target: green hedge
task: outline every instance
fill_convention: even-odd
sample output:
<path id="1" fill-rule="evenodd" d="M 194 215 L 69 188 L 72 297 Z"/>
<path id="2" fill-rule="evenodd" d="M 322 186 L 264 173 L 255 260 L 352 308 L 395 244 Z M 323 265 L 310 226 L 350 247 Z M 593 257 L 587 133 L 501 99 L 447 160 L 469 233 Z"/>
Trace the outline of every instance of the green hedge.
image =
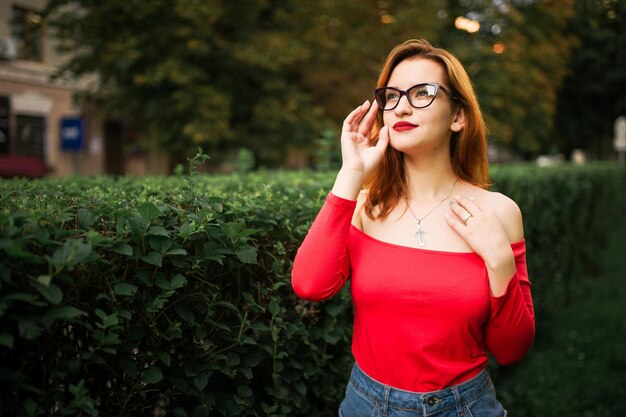
<path id="1" fill-rule="evenodd" d="M 238 176 L 183 176 L 135 179 L 106 177 L 0 181 L 0 414 L 23 416 L 52 415 L 324 416 L 335 414 L 350 368 L 351 310 L 347 291 L 325 303 L 309 303 L 296 299 L 290 288 L 290 271 L 294 255 L 331 185 L 335 174 L 307 172 L 264 172 Z M 524 166 L 494 169 L 494 188 L 516 199 L 524 214 L 531 275 L 539 315 L 567 302 L 585 266 L 593 265 L 594 256 L 610 228 L 610 219 L 625 209 L 626 170 L 610 165 L 593 165 L 582 167 L 539 168 Z"/>

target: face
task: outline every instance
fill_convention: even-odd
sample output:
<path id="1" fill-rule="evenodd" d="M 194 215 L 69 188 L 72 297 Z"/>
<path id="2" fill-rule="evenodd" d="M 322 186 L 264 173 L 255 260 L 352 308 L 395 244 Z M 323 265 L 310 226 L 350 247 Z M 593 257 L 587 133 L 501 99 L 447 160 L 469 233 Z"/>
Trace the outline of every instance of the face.
<path id="1" fill-rule="evenodd" d="M 435 98 L 428 107 L 416 108 L 410 105 L 405 95 L 401 97 L 396 108 L 383 112 L 383 122 L 389 129 L 391 146 L 396 150 L 406 153 L 440 150 L 443 148 L 448 149 L 451 134 L 462 129 L 463 125 L 463 114 L 445 92 L 439 89 Z M 404 60 L 395 67 L 388 82 L 387 87 L 393 87 L 405 91 L 417 84 L 424 83 L 437 83 L 450 91 L 450 86 L 444 83 L 444 71 L 439 64 L 431 60 L 417 57 Z"/>

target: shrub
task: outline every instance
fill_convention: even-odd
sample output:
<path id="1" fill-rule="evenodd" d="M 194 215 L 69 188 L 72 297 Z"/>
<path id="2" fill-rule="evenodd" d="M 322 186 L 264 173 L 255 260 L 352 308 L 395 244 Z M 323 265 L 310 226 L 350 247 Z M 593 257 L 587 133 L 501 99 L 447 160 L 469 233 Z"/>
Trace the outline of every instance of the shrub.
<path id="1" fill-rule="evenodd" d="M 196 416 L 219 415 L 318 416 L 334 414 L 351 367 L 350 341 L 352 321 L 348 292 L 324 303 L 309 303 L 296 298 L 289 283 L 293 257 L 333 182 L 333 173 L 261 172 L 215 177 L 197 175 L 138 179 L 106 177 L 0 181 L 0 360 L 0 413 L 21 416 L 54 415 L 157 415 Z M 495 188 L 513 197 L 523 210 L 536 303 L 541 311 L 563 303 L 610 226 L 607 220 L 626 205 L 621 194 L 626 183 L 625 171 L 614 166 L 599 166 L 532 169 L 527 167 L 501 168 L 494 172 Z"/>

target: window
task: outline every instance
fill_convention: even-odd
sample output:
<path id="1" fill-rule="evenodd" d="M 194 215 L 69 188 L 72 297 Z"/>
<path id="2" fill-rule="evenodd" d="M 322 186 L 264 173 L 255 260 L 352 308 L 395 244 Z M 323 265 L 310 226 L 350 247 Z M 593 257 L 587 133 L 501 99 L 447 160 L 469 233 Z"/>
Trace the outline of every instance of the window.
<path id="1" fill-rule="evenodd" d="M 14 152 L 15 155 L 26 156 L 37 156 L 43 158 L 44 154 L 45 117 L 18 115 L 16 117 L 16 134 Z"/>
<path id="2" fill-rule="evenodd" d="M 0 96 L 0 154 L 8 154 L 9 150 L 9 137 L 10 105 L 10 101 L 8 96 Z"/>
<path id="3" fill-rule="evenodd" d="M 11 22 L 12 30 L 12 37 L 17 40 L 18 45 L 17 58 L 24 60 L 36 61 L 40 62 L 43 61 L 43 23 L 41 14 L 34 11 L 14 6 L 12 10 L 12 18 Z"/>

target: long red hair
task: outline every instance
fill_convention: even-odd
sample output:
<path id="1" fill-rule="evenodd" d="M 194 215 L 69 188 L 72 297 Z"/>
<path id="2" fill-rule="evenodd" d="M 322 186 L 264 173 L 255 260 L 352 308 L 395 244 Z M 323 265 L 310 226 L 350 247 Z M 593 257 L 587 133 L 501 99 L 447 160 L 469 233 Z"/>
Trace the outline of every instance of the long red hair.
<path id="1" fill-rule="evenodd" d="M 443 49 L 433 47 L 427 40 L 409 40 L 395 47 L 389 54 L 378 78 L 377 87 L 383 87 L 387 85 L 392 72 L 399 63 L 406 59 L 417 57 L 428 59 L 440 64 L 444 72 L 444 84 L 448 86 L 459 105 L 463 107 L 465 116 L 465 124 L 460 132 L 451 134 L 450 155 L 455 174 L 462 180 L 482 188 L 489 187 L 489 172 L 487 154 L 486 128 L 479 104 L 470 79 L 462 64 L 455 56 Z M 386 217 L 399 201 L 407 196 L 407 181 L 402 153 L 388 146 L 382 160 L 364 184 L 368 192 L 364 208 L 367 215 L 372 219 Z M 382 110 L 379 110 L 377 118 L 372 129 L 372 145 L 377 142 L 378 133 L 383 125 Z"/>

